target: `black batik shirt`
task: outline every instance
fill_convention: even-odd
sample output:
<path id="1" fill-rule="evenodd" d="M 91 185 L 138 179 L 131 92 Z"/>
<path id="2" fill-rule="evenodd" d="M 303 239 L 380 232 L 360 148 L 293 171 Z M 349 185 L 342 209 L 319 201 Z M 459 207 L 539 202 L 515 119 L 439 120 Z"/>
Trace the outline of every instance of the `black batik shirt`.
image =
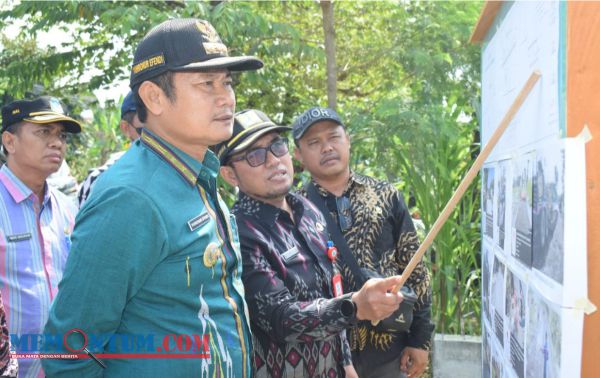
<path id="1" fill-rule="evenodd" d="M 327 233 L 323 216 L 311 202 L 296 194 L 287 195 L 286 200 L 292 210 L 293 221 L 288 213 L 275 207 L 256 200 L 242 193 L 232 209 L 238 224 L 243 261 L 243 280 L 250 314 L 254 345 L 253 360 L 256 377 L 344 377 L 343 366 L 350 363 L 351 354 L 344 330 L 357 322 L 349 293 L 333 299 L 332 286 L 333 265 L 326 255 Z"/>
<path id="2" fill-rule="evenodd" d="M 360 267 L 373 271 L 384 277 L 401 274 L 419 247 L 419 242 L 412 220 L 401 195 L 393 185 L 367 176 L 351 173 L 349 183 L 342 196 L 348 197 L 350 204 L 350 214 L 352 221 L 349 229 L 342 231 L 346 241 Z M 378 331 L 368 322 L 361 322 L 348 332 L 352 353 L 358 352 L 375 366 L 390 361 L 399 356 L 403 348 L 408 346 L 426 350 L 430 350 L 433 327 L 431 320 L 431 293 L 429 272 L 421 261 L 405 284 L 414 290 L 418 298 L 415 308 L 410 332 L 395 334 Z M 323 197 L 333 219 L 339 222 L 336 197 L 313 181 L 318 193 Z M 356 278 L 349 267 L 341 262 L 342 273 L 345 291 L 358 291 L 361 280 Z M 306 190 L 301 190 L 302 194 L 306 195 Z"/>

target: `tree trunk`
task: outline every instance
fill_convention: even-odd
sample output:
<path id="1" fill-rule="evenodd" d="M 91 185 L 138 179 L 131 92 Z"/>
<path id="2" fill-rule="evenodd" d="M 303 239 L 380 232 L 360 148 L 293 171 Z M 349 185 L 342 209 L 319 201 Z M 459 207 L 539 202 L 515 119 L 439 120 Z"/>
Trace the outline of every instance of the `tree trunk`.
<path id="1" fill-rule="evenodd" d="M 327 89 L 328 107 L 335 110 L 337 106 L 337 73 L 335 52 L 336 50 L 335 35 L 333 13 L 333 1 L 325 0 L 321 0 L 320 4 L 323 16 L 323 27 L 325 39 L 326 64 L 327 82 Z"/>

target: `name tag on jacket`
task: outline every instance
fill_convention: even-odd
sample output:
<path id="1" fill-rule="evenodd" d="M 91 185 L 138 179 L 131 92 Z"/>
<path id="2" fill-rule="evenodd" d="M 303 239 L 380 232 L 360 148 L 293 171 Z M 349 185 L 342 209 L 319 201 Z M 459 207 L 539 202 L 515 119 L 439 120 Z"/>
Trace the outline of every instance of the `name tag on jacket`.
<path id="1" fill-rule="evenodd" d="M 191 231 L 193 231 L 204 225 L 209 222 L 210 218 L 209 214 L 206 212 L 204 213 L 199 215 L 191 219 L 187 222 L 189 227 Z"/>
<path id="2" fill-rule="evenodd" d="M 292 260 L 299 252 L 298 248 L 295 246 L 290 249 L 282 254 L 281 255 L 281 256 L 285 262 L 288 262 Z"/>
<path id="3" fill-rule="evenodd" d="M 20 233 L 22 234 L 9 235 L 7 236 L 7 240 L 10 242 L 17 242 L 31 239 L 32 235 L 31 233 Z"/>

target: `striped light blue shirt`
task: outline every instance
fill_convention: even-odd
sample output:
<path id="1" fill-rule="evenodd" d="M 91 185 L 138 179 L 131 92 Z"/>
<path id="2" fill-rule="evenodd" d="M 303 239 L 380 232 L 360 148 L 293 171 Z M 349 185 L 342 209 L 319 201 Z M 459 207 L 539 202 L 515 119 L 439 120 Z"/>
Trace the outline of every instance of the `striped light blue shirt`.
<path id="1" fill-rule="evenodd" d="M 17 339 L 24 335 L 41 334 L 47 319 L 51 303 L 57 292 L 70 247 L 70 237 L 73 227 L 76 208 L 72 201 L 58 191 L 47 185 L 41 209 L 37 196 L 4 164 L 0 169 L 0 288 L 6 312 L 9 331 L 13 338 Z M 40 360 L 30 359 L 19 360 L 19 377 L 43 377 Z M 17 352 L 37 352 L 37 350 L 19 350 L 21 345 L 12 343 Z"/>

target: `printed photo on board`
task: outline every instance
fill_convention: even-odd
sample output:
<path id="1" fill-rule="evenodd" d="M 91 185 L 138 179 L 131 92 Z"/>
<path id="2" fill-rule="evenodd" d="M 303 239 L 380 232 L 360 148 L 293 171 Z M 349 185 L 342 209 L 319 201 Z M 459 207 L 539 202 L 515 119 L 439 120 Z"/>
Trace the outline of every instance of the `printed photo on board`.
<path id="1" fill-rule="evenodd" d="M 532 246 L 533 256 L 532 266 L 560 284 L 563 284 L 564 260 L 564 190 L 565 184 L 564 179 L 565 153 L 563 149 L 558 152 L 554 149 L 543 149 L 538 152 L 537 156 L 534 185 L 533 210 L 533 242 Z"/>
<path id="2" fill-rule="evenodd" d="M 490 371 L 491 367 L 491 353 L 490 338 L 487 330 L 483 330 L 482 347 L 482 378 L 491 378 L 491 373 Z"/>
<path id="3" fill-rule="evenodd" d="M 491 268 L 494 256 L 493 252 L 485 244 L 483 248 L 482 265 L 482 304 L 484 316 L 485 320 L 491 325 L 492 321 L 490 314 L 490 278 Z"/>
<path id="4" fill-rule="evenodd" d="M 484 225 L 483 231 L 485 236 L 487 236 L 493 240 L 494 210 L 494 185 L 495 167 L 489 167 L 483 168 L 483 203 L 482 205 L 483 209 Z"/>
<path id="5" fill-rule="evenodd" d="M 493 273 L 492 278 L 492 287 L 491 291 L 494 320 L 494 332 L 500 344 L 504 346 L 504 325 L 505 303 L 505 264 L 496 257 L 494 259 Z"/>
<path id="6" fill-rule="evenodd" d="M 532 233 L 532 177 L 533 153 L 529 153 L 514 160 L 513 171 L 512 224 L 512 245 L 511 252 L 514 257 L 528 268 L 531 268 L 532 258 L 532 251 L 531 247 Z"/>
<path id="7" fill-rule="evenodd" d="M 507 268 L 506 289 L 506 318 L 507 324 L 509 357 L 513 370 L 519 378 L 524 378 L 524 348 L 525 338 L 526 310 L 525 306 L 526 300 L 525 296 L 526 292 L 525 284 L 511 271 Z"/>
<path id="8" fill-rule="evenodd" d="M 526 377 L 531 378 L 543 377 L 544 378 L 556 378 L 560 377 L 561 354 L 561 321 L 560 314 L 547 304 L 539 294 L 530 286 L 528 296 L 528 319 L 527 338 L 526 367 Z"/>
<path id="9" fill-rule="evenodd" d="M 495 239 L 498 246 L 504 251 L 506 251 L 505 244 L 506 235 L 507 235 L 506 229 L 507 197 L 507 179 L 510 160 L 504 160 L 499 162 L 496 169 L 497 185 L 497 193 L 495 231 L 496 236 Z"/>

